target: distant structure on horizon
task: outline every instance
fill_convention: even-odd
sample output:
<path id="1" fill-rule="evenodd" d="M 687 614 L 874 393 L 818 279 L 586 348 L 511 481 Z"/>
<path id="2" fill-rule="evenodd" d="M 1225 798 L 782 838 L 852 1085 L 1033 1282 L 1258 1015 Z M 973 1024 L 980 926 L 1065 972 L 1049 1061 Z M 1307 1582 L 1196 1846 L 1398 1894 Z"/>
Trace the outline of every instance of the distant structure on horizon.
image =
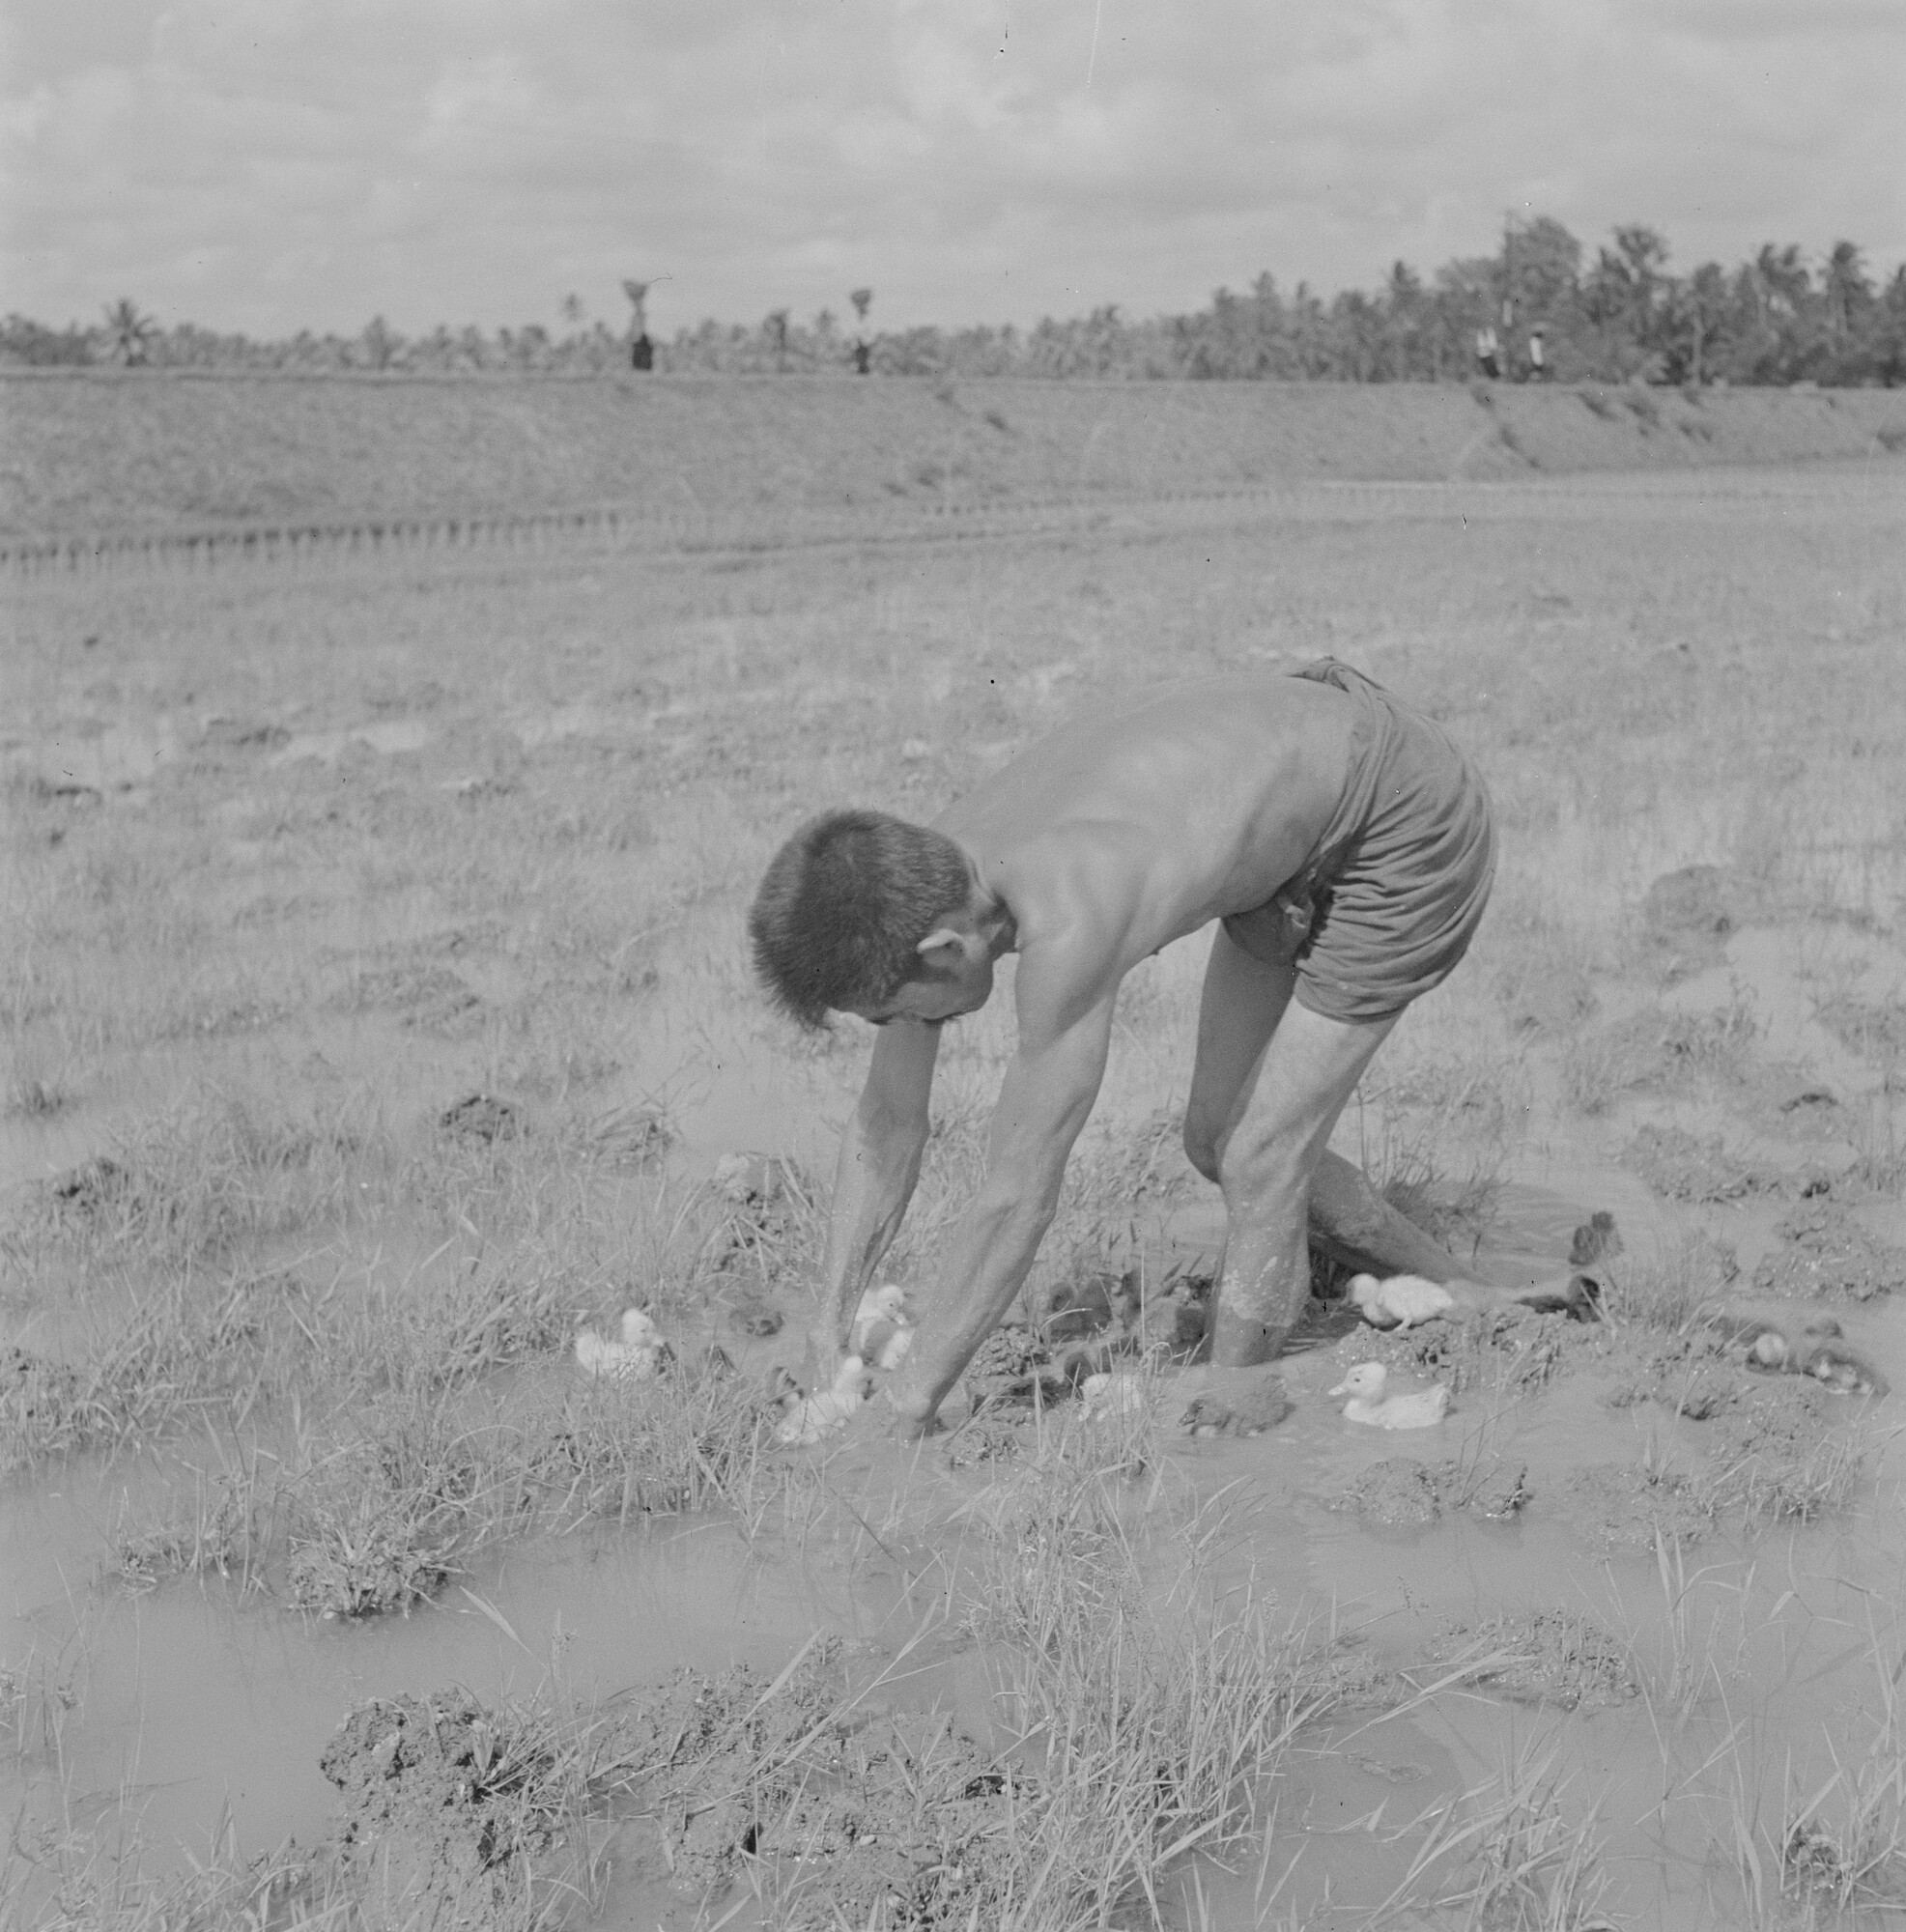
<path id="1" fill-rule="evenodd" d="M 654 355 L 653 344 L 646 330 L 645 303 L 652 282 L 625 278 L 621 286 L 633 308 L 630 329 L 631 341 L 631 365 L 634 370 L 643 372 L 652 370 Z"/>

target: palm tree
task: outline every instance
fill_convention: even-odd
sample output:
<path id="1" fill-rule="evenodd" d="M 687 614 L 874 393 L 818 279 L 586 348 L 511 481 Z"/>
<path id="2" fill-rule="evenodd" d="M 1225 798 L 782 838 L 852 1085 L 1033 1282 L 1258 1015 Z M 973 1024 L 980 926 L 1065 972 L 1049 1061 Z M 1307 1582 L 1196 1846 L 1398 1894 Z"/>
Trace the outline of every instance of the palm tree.
<path id="1" fill-rule="evenodd" d="M 1822 275 L 1823 292 L 1827 299 L 1830 327 L 1835 338 L 1843 340 L 1852 330 L 1856 321 L 1874 300 L 1874 288 L 1866 273 L 1862 249 L 1849 240 L 1835 242 Z"/>
<path id="2" fill-rule="evenodd" d="M 787 339 L 791 311 L 784 307 L 770 312 L 764 321 L 764 329 L 774 350 L 778 372 L 784 373 L 786 369 Z"/>
<path id="3" fill-rule="evenodd" d="M 112 336 L 112 354 L 128 366 L 143 365 L 147 358 L 147 345 L 158 330 L 156 321 L 142 312 L 131 298 L 122 298 L 104 310 L 106 326 Z"/>

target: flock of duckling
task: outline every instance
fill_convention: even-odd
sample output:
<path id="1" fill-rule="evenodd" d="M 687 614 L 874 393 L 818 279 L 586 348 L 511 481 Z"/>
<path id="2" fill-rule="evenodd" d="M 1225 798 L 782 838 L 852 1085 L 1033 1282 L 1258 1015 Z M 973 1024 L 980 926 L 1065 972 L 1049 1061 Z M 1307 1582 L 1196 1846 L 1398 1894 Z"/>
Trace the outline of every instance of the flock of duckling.
<path id="1" fill-rule="evenodd" d="M 845 1423 L 868 1399 L 874 1372 L 891 1373 L 907 1357 L 915 1329 L 901 1286 L 887 1283 L 865 1293 L 850 1328 L 850 1351 L 830 1388 L 806 1396 L 783 1378 L 776 1438 L 785 1446 L 811 1445 Z M 1770 1372 L 1807 1375 L 1839 1393 L 1883 1396 L 1890 1391 L 1885 1376 L 1846 1341 L 1833 1318 L 1817 1317 L 1793 1334 L 1769 1321 L 1716 1315 L 1709 1320 L 1725 1341 L 1745 1348 L 1750 1363 Z M 1390 1431 L 1431 1428 L 1442 1422 L 1450 1410 L 1451 1391 L 1442 1383 L 1405 1393 L 1387 1393 L 1388 1374 L 1382 1363 L 1367 1360 L 1354 1365 L 1327 1394 L 1348 1397 L 1341 1413 L 1351 1424 Z M 583 1328 L 575 1338 L 574 1354 L 583 1372 L 593 1378 L 631 1382 L 653 1378 L 672 1354 L 653 1318 L 640 1307 L 626 1309 L 613 1339 Z M 1445 1315 L 1457 1304 L 1448 1290 L 1420 1277 L 1358 1274 L 1349 1284 L 1349 1296 L 1370 1325 L 1401 1331 Z M 1148 1406 L 1152 1388 L 1146 1377 L 1130 1371 L 1104 1371 L 1084 1376 L 1077 1389 L 1086 1418 L 1099 1422 L 1141 1412 Z"/>

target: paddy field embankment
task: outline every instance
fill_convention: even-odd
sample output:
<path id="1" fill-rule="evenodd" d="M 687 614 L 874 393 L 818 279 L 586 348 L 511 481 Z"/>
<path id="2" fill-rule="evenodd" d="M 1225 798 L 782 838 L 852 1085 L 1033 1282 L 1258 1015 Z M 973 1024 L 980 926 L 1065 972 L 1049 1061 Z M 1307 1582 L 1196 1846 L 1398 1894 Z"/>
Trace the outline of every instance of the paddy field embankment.
<path id="1" fill-rule="evenodd" d="M 348 528 L 460 518 L 518 520 L 604 509 L 679 526 L 777 513 L 979 508 L 1033 500 L 1108 500 L 1240 493 L 1323 480 L 1505 481 L 1585 471 L 1669 469 L 1884 455 L 1906 446 L 1906 391 L 1674 390 L 1627 385 L 1214 384 L 781 378 L 326 377 L 91 370 L 0 375 L 0 552 L 83 536 L 152 539 L 220 530 Z"/>

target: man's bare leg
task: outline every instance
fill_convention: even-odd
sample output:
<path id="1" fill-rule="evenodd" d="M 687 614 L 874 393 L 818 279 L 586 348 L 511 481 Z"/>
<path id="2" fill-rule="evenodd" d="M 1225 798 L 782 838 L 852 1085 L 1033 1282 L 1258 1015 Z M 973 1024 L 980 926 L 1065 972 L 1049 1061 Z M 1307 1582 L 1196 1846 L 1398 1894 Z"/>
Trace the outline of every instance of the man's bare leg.
<path id="1" fill-rule="evenodd" d="M 1219 1366 L 1245 1367 L 1273 1360 L 1303 1311 L 1310 1285 L 1308 1241 L 1312 1181 L 1341 1111 L 1394 1022 L 1349 1023 L 1326 1019 L 1294 1003 L 1288 1006 L 1261 1060 L 1258 1080 L 1219 1149 L 1219 1177 L 1226 1200 L 1228 1234 L 1225 1258 L 1207 1328 L 1210 1359 Z"/>
<path id="2" fill-rule="evenodd" d="M 1206 977 L 1199 1021 L 1197 1054 L 1184 1127 L 1184 1146 L 1194 1167 L 1213 1183 L 1220 1180 L 1219 1152 L 1258 1082 L 1261 1058 L 1291 1002 L 1296 977 L 1292 963 L 1269 952 L 1246 951 L 1221 924 L 1214 938 Z M 1355 1165 L 1325 1150 L 1312 1178 L 1308 1209 L 1311 1229 L 1322 1244 L 1355 1265 L 1384 1274 L 1414 1273 L 1438 1282 L 1459 1279 L 1463 1270 L 1452 1255 L 1382 1199 Z"/>
<path id="3" fill-rule="evenodd" d="M 1185 1150 L 1196 1170 L 1219 1183 L 1221 1151 L 1259 1085 L 1265 1052 L 1291 1004 L 1295 982 L 1294 965 L 1278 951 L 1279 932 L 1271 922 L 1263 920 L 1258 950 L 1246 950 L 1222 924 L 1213 938 L 1201 1005 L 1196 1061 L 1184 1127 Z M 1480 1311 L 1516 1301 L 1547 1308 L 1577 1302 L 1568 1274 L 1513 1289 L 1477 1282 L 1444 1247 L 1384 1200 L 1356 1166 L 1324 1148 L 1310 1178 L 1306 1215 L 1309 1237 L 1350 1266 L 1382 1275 L 1414 1274 L 1449 1288 L 1462 1307 Z"/>
<path id="4" fill-rule="evenodd" d="M 1210 1366 L 1186 1375 L 1187 1417 L 1202 1427 L 1251 1426 L 1273 1418 L 1275 1379 L 1265 1372 L 1301 1313 L 1309 1291 L 1308 1236 L 1314 1212 L 1342 1215 L 1357 1251 L 1437 1264 L 1439 1274 L 1456 1274 L 1454 1260 L 1384 1204 L 1348 1162 L 1333 1161 L 1321 1194 L 1312 1195 L 1340 1111 L 1393 1022 L 1352 1025 L 1323 1019 L 1292 1002 L 1295 969 L 1286 960 L 1248 951 L 1220 927 L 1208 967 L 1184 1140 L 1192 1163 L 1224 1188 L 1228 1221 L 1227 1248 L 1206 1332 Z"/>

